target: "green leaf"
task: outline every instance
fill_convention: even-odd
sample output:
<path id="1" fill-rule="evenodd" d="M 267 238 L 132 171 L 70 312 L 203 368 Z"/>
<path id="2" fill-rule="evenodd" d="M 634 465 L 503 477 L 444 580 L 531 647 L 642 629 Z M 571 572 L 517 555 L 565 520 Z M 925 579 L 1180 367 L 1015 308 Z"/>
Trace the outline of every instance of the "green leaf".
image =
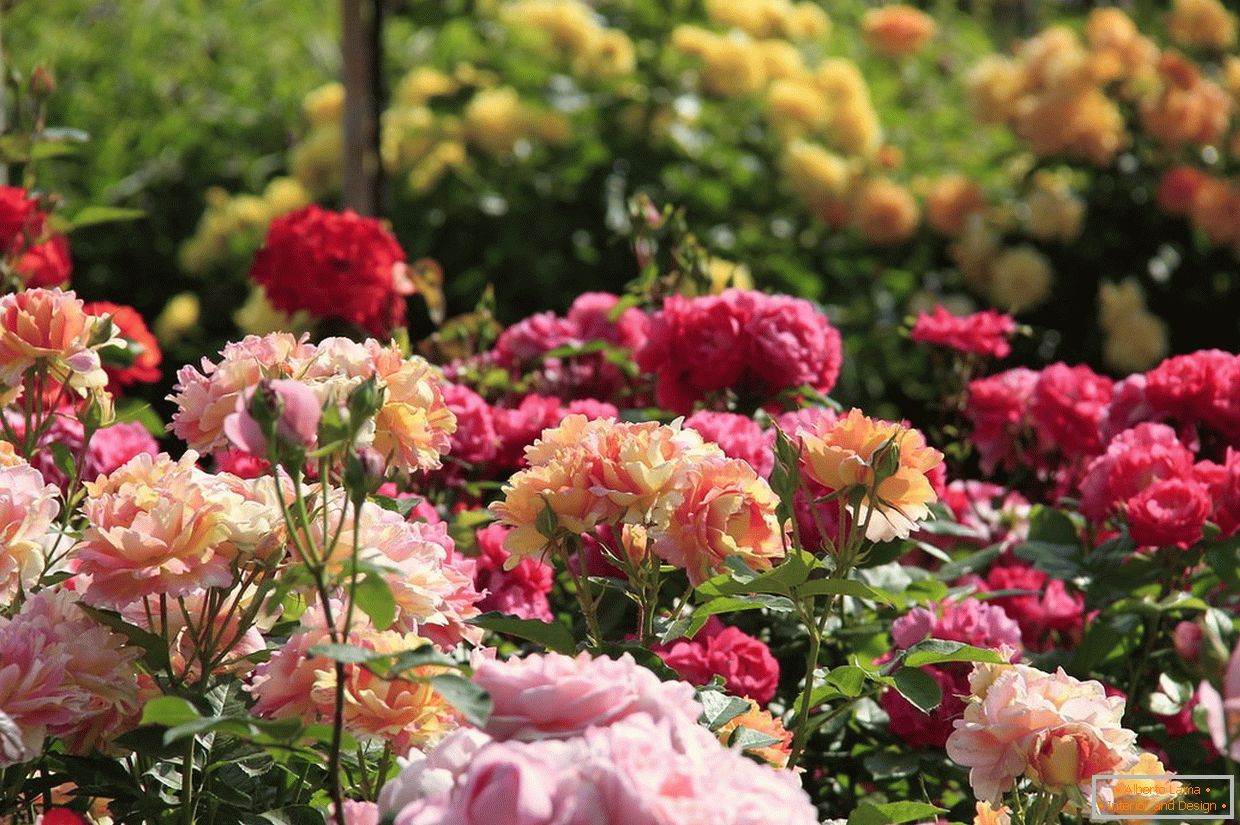
<path id="1" fill-rule="evenodd" d="M 704 626 L 711 616 L 727 613 L 738 612 L 764 608 L 780 612 L 790 612 L 794 609 L 792 602 L 784 597 L 767 594 L 756 594 L 739 596 L 721 596 L 715 597 L 695 607 L 687 622 L 682 627 L 675 624 L 671 625 L 665 633 L 663 643 L 667 643 L 681 636 L 693 637 Z M 679 631 L 677 635 L 667 637 L 674 631 Z"/>
<path id="2" fill-rule="evenodd" d="M 1014 547 L 1014 553 L 1019 557 L 1032 562 L 1035 568 L 1047 574 L 1052 578 L 1063 580 L 1071 580 L 1081 575 L 1083 563 L 1080 547 L 1074 544 L 1060 544 L 1041 541 L 1027 541 Z"/>
<path id="3" fill-rule="evenodd" d="M 1006 661 L 998 652 L 953 641 L 927 639 L 914 645 L 907 650 L 903 658 L 903 664 L 908 667 L 918 667 L 925 665 L 949 662 L 980 662 L 1001 664 Z"/>
<path id="4" fill-rule="evenodd" d="M 946 564 L 939 568 L 935 575 L 940 581 L 953 582 L 970 573 L 974 573 L 989 568 L 994 560 L 999 556 L 1003 549 L 1001 545 L 993 545 Z"/>
<path id="5" fill-rule="evenodd" d="M 471 619 L 470 624 L 495 632 L 534 642 L 551 651 L 569 654 L 576 653 L 576 641 L 568 628 L 559 623 L 549 623 L 534 619 L 525 619 L 493 611 Z"/>
<path id="6" fill-rule="evenodd" d="M 161 725 L 167 727 L 173 727 L 203 718 L 197 708 L 191 703 L 183 698 L 172 696 L 159 696 L 149 701 L 144 705 L 140 725 Z"/>
<path id="7" fill-rule="evenodd" d="M 117 222 L 134 221 L 145 217 L 145 212 L 137 209 L 91 205 L 85 207 L 74 215 L 71 219 L 72 228 L 76 229 L 88 226 Z"/>
<path id="8" fill-rule="evenodd" d="M 536 518 L 536 527 L 539 533 L 549 541 L 553 540 L 559 531 L 559 525 L 557 517 L 549 502 L 544 500 L 544 506 Z"/>
<path id="9" fill-rule="evenodd" d="M 726 694 L 716 690 L 701 690 L 698 697 L 703 707 L 702 717 L 709 729 L 713 731 L 750 709 L 750 705 L 746 700 Z"/>
<path id="10" fill-rule="evenodd" d="M 493 703 L 486 691 L 468 679 L 456 674 L 441 674 L 431 678 L 430 682 L 436 691 L 455 708 L 473 725 L 480 727 L 485 725 L 493 709 Z"/>
<path id="11" fill-rule="evenodd" d="M 353 595 L 354 602 L 373 622 L 377 630 L 383 631 L 389 628 L 395 620 L 397 611 L 395 599 L 388 583 L 382 575 L 375 573 L 368 573 L 357 582 Z"/>
<path id="12" fill-rule="evenodd" d="M 1206 560 L 1210 567 L 1229 590 L 1240 591 L 1240 535 L 1210 546 L 1206 552 Z"/>
<path id="13" fill-rule="evenodd" d="M 55 467 L 69 480 L 76 478 L 77 472 L 76 460 L 68 446 L 61 442 L 53 442 L 50 446 Z"/>
<path id="14" fill-rule="evenodd" d="M 388 658 L 390 654 L 378 653 L 368 649 L 346 644 L 334 643 L 324 643 L 310 647 L 308 653 L 313 656 L 319 656 L 346 664 L 363 664 Z"/>
<path id="15" fill-rule="evenodd" d="M 867 676 L 866 672 L 860 667 L 853 665 L 844 665 L 833 669 L 825 676 L 825 683 L 838 689 L 840 693 L 849 698 L 854 698 L 860 695 L 864 686 Z"/>
<path id="16" fill-rule="evenodd" d="M 896 601 L 892 594 L 859 581 L 847 579 L 817 579 L 795 587 L 796 594 L 800 596 L 823 595 L 836 595 L 847 596 L 879 602 L 890 605 L 895 605 Z"/>
<path id="17" fill-rule="evenodd" d="M 729 737 L 729 746 L 745 750 L 752 750 L 764 748 L 780 743 L 780 740 L 766 733 L 742 726 L 738 726 Z"/>
<path id="18" fill-rule="evenodd" d="M 906 801 L 879 804 L 863 803 L 854 810 L 847 820 L 848 825 L 896 825 L 913 821 L 934 819 L 946 810 L 925 802 Z"/>
<path id="19" fill-rule="evenodd" d="M 880 781 L 902 778 L 915 775 L 920 768 L 921 756 L 915 753 L 879 752 L 866 756 L 863 763 L 874 779 Z"/>
<path id="20" fill-rule="evenodd" d="M 80 604 L 78 606 L 98 622 L 125 636 L 128 642 L 145 651 L 141 661 L 149 670 L 156 671 L 165 669 L 169 663 L 167 645 L 163 638 L 126 622 L 119 614 Z"/>
<path id="21" fill-rule="evenodd" d="M 915 667 L 905 666 L 896 671 L 893 676 L 895 687 L 902 696 L 915 706 L 923 711 L 928 713 L 938 706 L 943 698 L 939 684 L 932 677 Z"/>
<path id="22" fill-rule="evenodd" d="M 404 518 L 408 519 L 413 510 L 424 500 L 416 496 L 401 498 L 394 498 L 386 496 L 376 495 L 371 495 L 370 500 L 377 504 L 383 509 L 395 512 L 399 514 Z"/>
<path id="23" fill-rule="evenodd" d="M 1041 505 L 1037 505 L 1032 509 L 1028 537 L 1029 541 L 1068 545 L 1077 545 L 1079 541 L 1076 527 L 1070 518 L 1063 512 Z"/>
<path id="24" fill-rule="evenodd" d="M 136 399 L 129 398 L 119 400 L 116 405 L 116 419 L 117 423 L 128 422 L 136 422 L 141 424 L 154 436 L 158 438 L 167 434 L 164 422 L 149 403 Z"/>

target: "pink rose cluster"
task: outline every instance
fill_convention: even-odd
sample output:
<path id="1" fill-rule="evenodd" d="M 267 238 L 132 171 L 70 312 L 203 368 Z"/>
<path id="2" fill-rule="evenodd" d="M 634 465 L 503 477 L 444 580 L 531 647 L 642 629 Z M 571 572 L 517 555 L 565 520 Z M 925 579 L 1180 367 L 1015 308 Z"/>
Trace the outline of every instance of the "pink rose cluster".
<path id="1" fill-rule="evenodd" d="M 800 299 L 745 290 L 729 289 L 719 295 L 689 298 L 678 295 L 668 296 L 661 310 L 651 315 L 645 343 L 634 354 L 639 368 L 655 377 L 655 397 L 659 405 L 675 412 L 688 414 L 698 402 L 709 402 L 725 390 L 732 390 L 744 401 L 757 407 L 782 391 L 807 386 L 820 393 L 829 393 L 838 378 L 842 359 L 840 332 L 810 302 Z"/>
<path id="2" fill-rule="evenodd" d="M 1001 665 L 977 664 L 969 679 L 969 695 L 963 716 L 954 722 L 954 729 L 946 743 L 947 754 L 959 764 L 969 768 L 969 780 L 977 799 L 997 805 L 1020 777 L 1028 777 L 1036 787 L 1054 793 L 1079 794 L 1089 800 L 1093 775 L 1122 771 L 1137 762 L 1136 734 L 1122 726 L 1125 699 L 1108 695 L 1101 682 L 1076 680 L 1060 669 L 1051 675 L 1027 665 Z"/>
<path id="3" fill-rule="evenodd" d="M 524 466 L 524 449 L 534 442 L 544 429 L 556 426 L 568 415 L 582 414 L 591 418 L 620 416 L 618 409 L 612 404 L 592 399 L 580 399 L 564 402 L 555 396 L 530 394 L 492 406 L 476 392 L 463 384 L 445 382 L 443 388 L 445 403 L 456 419 L 456 430 L 451 436 L 449 453 L 453 463 L 440 474 L 445 481 L 457 481 L 463 474 L 460 463 L 468 463 L 468 480 L 500 478 Z"/>
<path id="4" fill-rule="evenodd" d="M 1052 365 L 1038 372 L 1020 367 L 970 382 L 965 415 L 973 425 L 972 440 L 985 471 L 1032 466 L 1057 494 L 1081 493 L 1084 514 L 1098 522 L 1122 512 L 1137 543 L 1152 546 L 1187 546 L 1200 538 L 1202 525 L 1210 519 L 1227 533 L 1234 532 L 1240 519 L 1236 450 L 1240 450 L 1240 357 L 1211 349 L 1168 358 L 1147 373 L 1134 375 L 1116 384 L 1082 366 Z"/>
<path id="5" fill-rule="evenodd" d="M 773 811 L 787 825 L 811 825 L 819 819 L 794 774 L 754 762 L 726 747 L 696 721 L 701 711 L 687 683 L 663 683 L 626 655 L 617 660 L 594 658 L 585 653 L 573 658 L 556 654 L 480 663 L 474 680 L 494 698 L 495 712 L 483 730 L 461 729 L 428 753 L 411 752 L 399 775 L 386 786 L 380 798 L 380 811 L 402 825 L 675 825 L 685 822 L 755 825 L 771 823 Z"/>
<path id="6" fill-rule="evenodd" d="M 554 572 L 551 566 L 538 558 L 529 557 L 521 559 L 510 569 L 504 569 L 510 554 L 502 545 L 511 528 L 492 523 L 476 532 L 478 552 L 475 562 L 474 585 L 478 592 L 484 594 L 477 607 L 487 612 L 492 610 L 526 619 L 553 620 L 548 598 L 554 583 Z"/>
<path id="7" fill-rule="evenodd" d="M 979 593 L 1008 593 L 989 597 L 986 603 L 1002 609 L 1019 626 L 1021 644 L 1030 651 L 1045 651 L 1057 645 L 1071 646 L 1079 642 L 1083 630 L 1085 615 L 1083 594 L 1069 588 L 1063 581 L 1051 578 L 1045 573 L 1005 552 L 982 578 L 976 575 L 967 576 L 958 583 L 971 586 Z"/>
<path id="8" fill-rule="evenodd" d="M 655 652 L 683 679 L 692 685 L 706 685 L 716 676 L 722 677 L 727 691 L 733 695 L 750 699 L 763 706 L 773 698 L 779 683 L 780 671 L 779 663 L 765 643 L 735 627 L 724 626 L 716 617 L 712 617 L 694 638 L 680 640 L 665 646 L 656 647 Z"/>
<path id="9" fill-rule="evenodd" d="M 515 377 L 533 374 L 535 391 L 564 399 L 613 398 L 623 395 L 630 382 L 624 371 L 603 353 L 589 348 L 601 343 L 613 348 L 636 351 L 645 342 L 647 317 L 640 309 L 620 306 L 620 297 L 610 293 L 592 292 L 577 296 L 564 317 L 551 312 L 535 314 L 505 329 L 483 361 L 504 367 Z M 558 350 L 574 354 L 548 355 Z"/>
<path id="10" fill-rule="evenodd" d="M 135 664 L 142 650 L 127 646 L 125 637 L 90 618 L 78 605 L 74 594 L 64 589 L 45 589 L 29 597 L 14 618 L 0 618 L 0 768 L 40 757 L 47 737 L 57 737 L 71 754 L 86 754 L 135 725 L 140 704 Z"/>
<path id="11" fill-rule="evenodd" d="M 1048 474 L 1063 464 L 1070 465 L 1079 457 L 1097 454 L 1101 449 L 1100 425 L 1112 396 L 1113 382 L 1082 365 L 1074 366 L 1056 362 L 1040 371 L 1017 368 L 969 382 L 965 414 L 973 426 L 972 441 L 979 453 L 983 469 L 989 473 L 999 466 L 1010 468 L 1023 463 Z"/>
<path id="12" fill-rule="evenodd" d="M 894 622 L 891 633 L 896 650 L 905 650 L 926 639 L 956 641 L 979 647 L 1005 651 L 1013 659 L 1018 655 L 1021 644 L 1021 629 L 1001 607 L 969 598 L 958 601 L 945 602 L 930 608 L 916 608 Z M 951 733 L 954 721 L 963 715 L 965 706 L 962 696 L 968 694 L 969 666 L 965 663 L 947 663 L 940 665 L 927 665 L 919 668 L 939 684 L 942 696 L 941 704 L 929 713 L 923 712 L 894 690 L 888 688 L 879 699 L 889 716 L 891 731 L 913 747 L 942 747 Z"/>
<path id="13" fill-rule="evenodd" d="M 975 354 L 1002 359 L 1011 353 L 1010 340 L 1016 330 L 1016 321 L 1010 316 L 991 309 L 964 316 L 953 315 L 944 307 L 938 304 L 932 313 L 919 312 L 909 336 L 917 342 L 945 348 L 967 354 Z"/>

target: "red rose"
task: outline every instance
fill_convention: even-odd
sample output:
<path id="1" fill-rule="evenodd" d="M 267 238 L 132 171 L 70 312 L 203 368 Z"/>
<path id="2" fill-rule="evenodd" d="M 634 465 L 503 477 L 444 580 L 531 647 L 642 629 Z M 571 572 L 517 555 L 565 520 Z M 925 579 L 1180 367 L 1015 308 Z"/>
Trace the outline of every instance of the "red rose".
<path id="1" fill-rule="evenodd" d="M 7 251 L 13 251 L 25 245 L 27 234 L 33 235 L 33 223 L 38 217 L 37 201 L 29 197 L 26 190 L 18 187 L 0 186 L 0 247 Z"/>
<path id="2" fill-rule="evenodd" d="M 406 274 L 405 255 L 395 239 L 376 219 L 359 216 L 351 211 L 333 212 L 312 205 L 275 219 L 251 267 L 250 278 L 263 287 L 273 307 L 286 312 L 306 311 L 319 318 L 339 318 L 354 324 L 377 336 L 384 336 L 405 323 L 405 296 L 413 293 L 413 285 Z"/>
<path id="3" fill-rule="evenodd" d="M 656 375 L 656 400 L 663 407 L 679 413 L 691 412 L 695 403 L 709 394 L 732 386 L 738 382 L 745 367 L 743 327 L 744 319 L 734 300 L 719 296 L 690 299 L 674 294 L 666 299 L 662 310 L 652 316 L 646 341 L 634 356 L 642 371 Z"/>
<path id="4" fill-rule="evenodd" d="M 549 565 L 535 558 L 525 558 L 509 571 L 503 567 L 510 554 L 503 548 L 503 540 L 512 529 L 495 523 L 475 532 L 479 551 L 474 577 L 475 588 L 480 592 L 486 592 L 486 597 L 478 604 L 481 610 L 494 610 L 524 618 L 551 621 L 552 615 L 547 596 L 553 587 L 554 573 Z"/>
<path id="5" fill-rule="evenodd" d="M 1095 373 L 1084 364 L 1073 367 L 1058 362 L 1042 370 L 1030 402 L 1030 412 L 1044 448 L 1048 451 L 1056 451 L 1065 456 L 1090 455 L 1098 453 L 1101 449 L 1099 426 L 1111 399 L 1113 383 L 1110 379 Z"/>
<path id="6" fill-rule="evenodd" d="M 1180 165 L 1167 170 L 1159 182 L 1156 198 L 1159 207 L 1168 215 L 1188 217 L 1195 197 L 1202 184 L 1206 181 L 1207 175 L 1202 171 L 1192 166 Z"/>
<path id="7" fill-rule="evenodd" d="M 933 314 L 923 312 L 919 314 L 910 333 L 912 340 L 968 353 L 974 353 L 1001 358 L 1007 357 L 1011 350 L 1009 340 L 1017 328 L 1013 317 L 992 310 L 988 310 L 961 317 L 953 315 L 940 305 L 936 307 Z"/>
<path id="8" fill-rule="evenodd" d="M 779 665 L 766 644 L 734 627 L 727 627 L 713 618 L 694 639 L 678 641 L 666 647 L 656 647 L 655 651 L 683 680 L 696 685 L 707 684 L 715 675 L 722 676 L 728 693 L 751 699 L 763 705 L 770 701 L 777 689 L 780 671 Z"/>
<path id="9" fill-rule="evenodd" d="M 1203 525 L 1211 511 L 1211 501 L 1207 489 L 1196 481 L 1173 478 L 1155 482 L 1127 502 L 1126 509 L 1130 535 L 1139 545 L 1156 547 L 1177 546 L 1186 548 L 1201 539 Z"/>
<path id="10" fill-rule="evenodd" d="M 1152 482 L 1162 479 L 1191 477 L 1194 472 L 1193 454 L 1180 442 L 1172 428 L 1164 424 L 1145 422 L 1121 433 L 1107 445 L 1106 452 L 1089 463 L 1081 484 L 1081 512 L 1099 524 L 1110 514 L 1116 505 L 1137 495 Z"/>
<path id="11" fill-rule="evenodd" d="M 115 393 L 116 388 L 139 383 L 150 383 L 158 381 L 161 375 L 162 352 L 156 339 L 150 331 L 141 315 L 132 307 L 106 302 L 93 302 L 85 305 L 85 312 L 97 316 L 110 316 L 119 336 L 127 342 L 126 363 L 109 362 L 105 352 L 104 366 L 109 378 L 109 384 Z"/>
<path id="12" fill-rule="evenodd" d="M 28 288 L 49 288 L 63 285 L 69 280 L 72 269 L 68 240 L 63 235 L 52 235 L 46 240 L 32 246 L 23 253 L 14 267 Z"/>

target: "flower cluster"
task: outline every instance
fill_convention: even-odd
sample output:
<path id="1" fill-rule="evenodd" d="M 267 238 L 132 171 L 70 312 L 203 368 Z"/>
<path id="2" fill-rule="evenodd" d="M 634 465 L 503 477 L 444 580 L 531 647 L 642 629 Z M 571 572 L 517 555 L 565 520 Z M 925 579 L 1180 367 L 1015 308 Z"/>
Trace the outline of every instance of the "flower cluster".
<path id="1" fill-rule="evenodd" d="M 178 406 L 170 429 L 193 449 L 206 453 L 224 450 L 229 443 L 224 421 L 246 403 L 245 391 L 265 379 L 288 379 L 306 385 L 321 406 L 345 407 L 351 392 L 372 378 L 382 393 L 382 402 L 363 439 L 398 468 L 410 472 L 440 467 L 440 455 L 448 450 L 456 419 L 445 403 L 437 371 L 421 357 L 405 358 L 396 345 L 384 345 L 372 340 L 360 343 L 344 338 L 328 338 L 314 345 L 289 333 L 274 333 L 262 336 L 249 336 L 222 349 L 218 363 L 204 359 L 200 370 L 190 365 L 181 368 L 170 400 Z"/>
<path id="2" fill-rule="evenodd" d="M 694 585 L 721 571 L 726 560 L 734 557 L 757 569 L 767 568 L 784 553 L 783 532 L 775 515 L 775 495 L 747 462 L 726 458 L 718 447 L 703 441 L 696 431 L 654 423 L 633 424 L 571 415 L 526 450 L 529 468 L 514 475 L 504 489 L 504 497 L 491 508 L 501 522 L 515 528 L 504 542 L 515 559 L 546 554 L 560 532 L 577 537 L 601 525 L 623 526 L 623 547 L 609 548 L 619 558 L 640 566 L 653 556 L 686 571 Z M 555 527 L 548 531 L 545 513 L 549 513 Z"/>
<path id="3" fill-rule="evenodd" d="M 414 284 L 407 274 L 404 253 L 392 235 L 376 220 L 350 212 L 336 213 L 311 205 L 273 220 L 251 268 L 250 277 L 262 287 L 274 308 L 292 313 L 304 310 L 319 318 L 340 318 L 376 336 L 383 336 L 405 323 L 405 297 L 414 293 Z"/>
<path id="4" fill-rule="evenodd" d="M 49 214 L 27 190 L 18 187 L 0 186 L 0 251 L 6 270 L 11 271 L 22 285 L 29 288 L 59 287 L 68 282 L 72 269 L 68 242 L 65 236 L 52 230 L 48 221 Z"/>
<path id="5" fill-rule="evenodd" d="M 662 683 L 626 656 L 616 660 L 548 655 L 480 665 L 474 679 L 491 693 L 497 710 L 482 730 L 463 730 L 450 736 L 428 754 L 411 753 L 399 776 L 385 787 L 379 807 L 402 825 L 511 823 L 522 825 L 549 825 L 554 822 L 655 823 L 691 820 L 748 825 L 770 821 L 769 811 L 778 810 L 781 821 L 808 825 L 818 819 L 792 774 L 758 764 L 721 745 L 712 734 L 694 724 L 701 709 L 684 683 Z"/>
<path id="6" fill-rule="evenodd" d="M 1009 316 L 989 310 L 962 317 L 955 316 L 939 304 L 932 313 L 919 313 L 910 332 L 910 337 L 917 342 L 948 348 L 963 353 L 973 353 L 1003 359 L 1011 352 L 1009 340 L 1016 330 L 1015 321 Z"/>
<path id="7" fill-rule="evenodd" d="M 638 366 L 656 376 L 656 399 L 660 405 L 677 412 L 690 412 L 695 403 L 729 389 L 741 397 L 765 400 L 783 391 L 806 387 L 823 394 L 830 392 L 838 376 L 842 359 L 839 331 L 807 301 L 782 296 L 769 296 L 754 291 L 728 290 L 720 295 L 688 299 L 678 296 L 668 297 L 661 310 L 651 317 L 645 342 L 635 355 Z"/>

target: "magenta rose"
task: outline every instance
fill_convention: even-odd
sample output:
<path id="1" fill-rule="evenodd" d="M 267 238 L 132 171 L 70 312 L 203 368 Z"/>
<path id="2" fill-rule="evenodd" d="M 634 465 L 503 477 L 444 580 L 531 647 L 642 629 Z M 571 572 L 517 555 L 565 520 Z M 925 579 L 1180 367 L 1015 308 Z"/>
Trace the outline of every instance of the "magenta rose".
<path id="1" fill-rule="evenodd" d="M 1140 545 L 1156 547 L 1175 546 L 1186 548 L 1201 538 L 1204 524 L 1211 510 L 1211 501 L 1207 489 L 1196 481 L 1181 479 L 1164 479 L 1156 482 L 1127 502 L 1127 519 L 1131 538 Z"/>

